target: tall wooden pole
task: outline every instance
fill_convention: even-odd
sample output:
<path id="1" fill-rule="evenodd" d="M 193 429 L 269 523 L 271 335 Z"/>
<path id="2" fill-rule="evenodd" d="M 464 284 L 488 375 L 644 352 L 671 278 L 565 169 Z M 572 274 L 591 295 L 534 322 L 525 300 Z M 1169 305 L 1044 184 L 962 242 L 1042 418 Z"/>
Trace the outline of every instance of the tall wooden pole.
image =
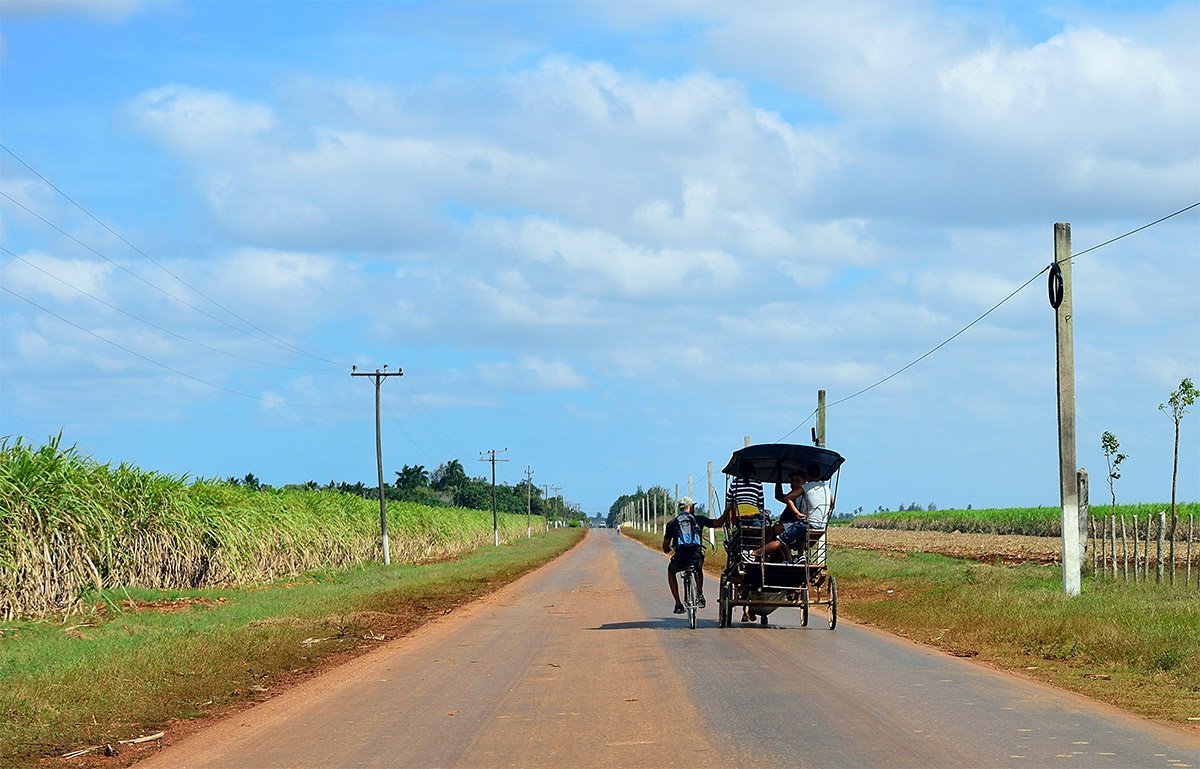
<path id="1" fill-rule="evenodd" d="M 1060 466 L 1061 534 L 1063 555 L 1062 560 L 1063 589 L 1067 595 L 1074 596 L 1080 593 L 1080 574 L 1081 562 L 1079 550 L 1078 513 L 1079 504 L 1076 454 L 1075 387 L 1073 353 L 1073 317 L 1071 283 L 1071 236 L 1069 223 L 1055 223 L 1054 228 L 1054 266 L 1057 270 L 1052 269 L 1051 280 L 1055 281 L 1054 272 L 1061 273 L 1061 299 L 1055 308 L 1056 323 L 1057 395 Z M 1052 287 L 1051 294 L 1056 296 L 1056 292 Z"/>
<path id="2" fill-rule="evenodd" d="M 826 391 L 821 388 L 818 392 L 817 427 L 816 446 L 821 447 L 826 447 Z"/>
<path id="3" fill-rule="evenodd" d="M 720 517 L 715 514 L 714 504 L 714 494 L 712 468 L 712 460 L 707 461 L 707 508 L 706 513 L 711 518 Z M 715 529 L 709 527 L 709 535 L 710 545 L 715 546 Z"/>
<path id="4" fill-rule="evenodd" d="M 384 483 L 382 456 L 380 400 L 381 383 L 388 376 L 403 376 L 403 371 L 387 372 L 386 364 L 381 371 L 377 369 L 374 373 L 362 372 L 357 372 L 356 367 L 352 367 L 352 377 L 370 377 L 374 379 L 375 389 L 375 418 L 378 483 L 380 509 L 381 535 L 384 565 L 390 565 L 390 550 L 387 527 L 385 490 Z"/>

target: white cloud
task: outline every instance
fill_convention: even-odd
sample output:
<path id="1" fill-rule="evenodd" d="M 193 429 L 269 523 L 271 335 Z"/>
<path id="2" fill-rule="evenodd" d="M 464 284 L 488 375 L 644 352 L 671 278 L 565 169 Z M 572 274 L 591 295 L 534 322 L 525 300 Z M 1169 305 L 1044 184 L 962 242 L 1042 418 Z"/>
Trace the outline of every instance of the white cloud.
<path id="1" fill-rule="evenodd" d="M 680 296 L 708 294 L 737 280 L 741 271 L 736 261 L 727 254 L 715 249 L 656 249 L 629 243 L 612 234 L 595 229 L 576 230 L 548 220 L 531 219 L 515 224 L 499 222 L 493 226 L 494 236 L 503 249 L 526 261 L 544 265 L 574 275 L 569 279 L 584 294 L 632 297 Z"/>
<path id="2" fill-rule="evenodd" d="M 31 20 L 43 18 L 57 18 L 77 16 L 108 22 L 119 22 L 151 6 L 143 0 L 5 0 L 4 14 L 10 20 Z"/>
<path id="3" fill-rule="evenodd" d="M 263 105 L 237 99 L 225 93 L 199 88 L 176 85 L 167 85 L 144 92 L 134 99 L 129 106 L 133 119 L 142 130 L 177 150 L 235 168 L 254 147 L 253 140 L 276 127 L 276 122 L 271 110 Z"/>
<path id="4" fill-rule="evenodd" d="M 34 251 L 25 254 L 18 259 L 5 260 L 4 280 L 15 292 L 27 295 L 44 295 L 61 302 L 72 303 L 79 301 L 92 302 L 81 291 L 103 300 L 107 295 L 108 279 L 113 270 L 112 264 L 83 259 L 68 259 L 58 258 L 39 251 Z"/>
<path id="5" fill-rule="evenodd" d="M 357 272 L 351 265 L 328 256 L 271 249 L 241 248 L 208 265 L 205 280 L 211 291 L 227 300 L 232 309 L 240 315 L 247 315 L 269 323 L 274 327 L 290 331 L 313 322 L 327 322 L 338 317 L 345 302 L 359 287 Z"/>
<path id="6" fill-rule="evenodd" d="M 587 379 L 575 371 L 570 364 L 563 361 L 553 361 L 532 355 L 524 355 L 515 362 L 504 362 L 478 365 L 480 379 L 487 384 L 499 388 L 521 390 L 566 390 L 582 388 L 588 383 Z"/>

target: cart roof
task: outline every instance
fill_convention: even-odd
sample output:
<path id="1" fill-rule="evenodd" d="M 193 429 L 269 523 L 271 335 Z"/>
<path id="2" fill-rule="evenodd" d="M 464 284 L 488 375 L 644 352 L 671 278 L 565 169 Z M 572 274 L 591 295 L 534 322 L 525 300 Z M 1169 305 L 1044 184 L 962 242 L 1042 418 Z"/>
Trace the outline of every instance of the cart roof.
<path id="1" fill-rule="evenodd" d="M 723 471 L 727 475 L 738 475 L 738 469 L 746 460 L 754 465 L 753 479 L 762 482 L 785 483 L 794 471 L 815 465 L 820 468 L 820 480 L 829 480 L 844 462 L 844 458 L 832 450 L 813 446 L 777 443 L 753 445 L 735 451 Z"/>

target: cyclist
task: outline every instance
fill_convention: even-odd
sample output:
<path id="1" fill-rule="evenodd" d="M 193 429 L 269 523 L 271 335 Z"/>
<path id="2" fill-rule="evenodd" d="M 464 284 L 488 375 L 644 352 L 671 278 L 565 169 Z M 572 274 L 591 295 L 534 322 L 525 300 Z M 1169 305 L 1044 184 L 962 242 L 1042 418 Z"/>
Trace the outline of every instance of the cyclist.
<path id="1" fill-rule="evenodd" d="M 728 511 L 715 520 L 705 516 L 696 514 L 694 510 L 694 501 L 691 497 L 685 496 L 678 501 L 679 514 L 665 526 L 662 548 L 664 553 L 670 553 L 673 547 L 674 551 L 668 566 L 668 583 L 675 602 L 674 613 L 681 614 L 686 611 L 679 597 L 679 589 L 676 574 L 691 566 L 695 566 L 698 607 L 704 608 L 706 603 L 703 593 L 703 573 L 702 569 L 704 560 L 703 543 L 699 536 L 704 527 L 715 528 L 723 527 L 728 517 Z M 681 541 L 684 530 L 693 535 L 694 543 Z"/>

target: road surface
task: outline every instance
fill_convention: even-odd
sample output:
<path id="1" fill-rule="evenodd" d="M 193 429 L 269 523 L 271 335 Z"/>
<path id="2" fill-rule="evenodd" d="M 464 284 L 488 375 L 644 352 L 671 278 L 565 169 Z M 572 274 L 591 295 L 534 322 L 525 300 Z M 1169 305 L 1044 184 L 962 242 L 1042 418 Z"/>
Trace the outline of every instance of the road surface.
<path id="1" fill-rule="evenodd" d="M 776 611 L 778 624 L 717 629 L 714 599 L 693 632 L 671 609 L 662 556 L 612 531 L 598 530 L 562 558 L 485 599 L 173 745 L 138 765 L 139 769 L 203 767 L 1065 767 L 1200 767 L 1200 736 L 1164 727 L 1072 695 L 845 622 L 832 632 L 815 610 L 809 628 L 800 628 L 796 609 Z M 710 575 L 707 593 L 718 592 Z"/>

